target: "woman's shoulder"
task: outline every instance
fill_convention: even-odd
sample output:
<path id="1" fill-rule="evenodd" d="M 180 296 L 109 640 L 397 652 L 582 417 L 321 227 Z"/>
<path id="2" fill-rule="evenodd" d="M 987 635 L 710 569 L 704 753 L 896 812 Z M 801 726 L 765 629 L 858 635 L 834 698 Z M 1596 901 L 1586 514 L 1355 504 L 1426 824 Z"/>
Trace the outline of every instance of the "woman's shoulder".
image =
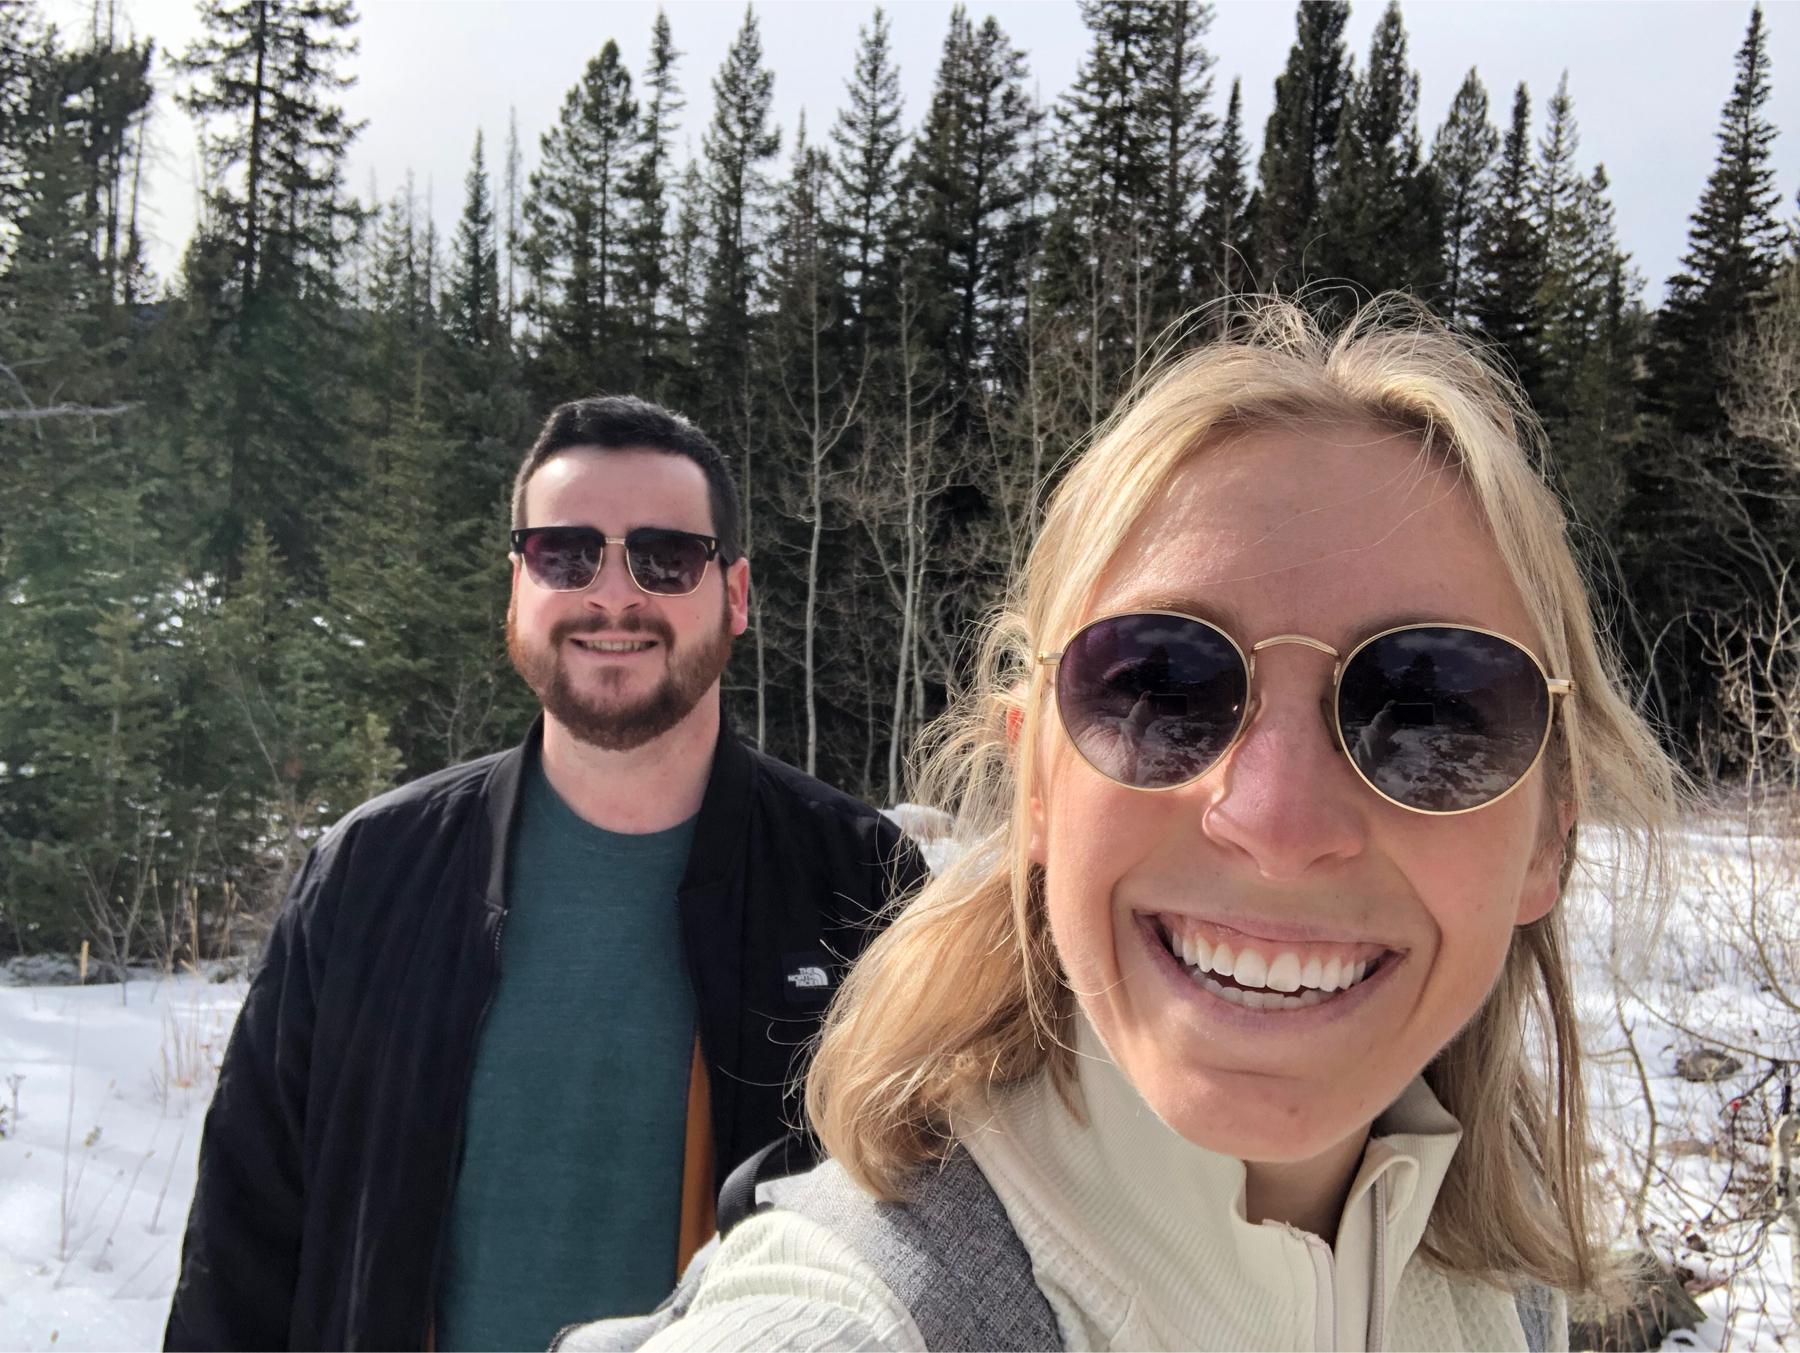
<path id="1" fill-rule="evenodd" d="M 775 1207 L 749 1218 L 723 1238 L 705 1270 L 686 1314 L 642 1345 L 654 1353 L 673 1350 L 806 1349 L 906 1350 L 924 1347 L 909 1312 L 849 1241 L 824 1223 L 785 1207 Z M 562 1347 L 578 1351 L 583 1345 L 573 1337 Z"/>

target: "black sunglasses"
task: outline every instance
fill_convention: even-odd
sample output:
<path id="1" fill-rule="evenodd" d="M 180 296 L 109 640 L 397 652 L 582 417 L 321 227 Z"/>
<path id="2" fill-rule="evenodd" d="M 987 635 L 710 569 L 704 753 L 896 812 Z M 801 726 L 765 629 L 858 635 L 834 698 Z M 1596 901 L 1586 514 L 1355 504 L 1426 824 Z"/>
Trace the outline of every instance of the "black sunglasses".
<path id="1" fill-rule="evenodd" d="M 635 585 L 646 594 L 674 597 L 689 595 L 699 587 L 709 562 L 719 553 L 716 538 L 668 528 L 644 527 L 631 530 L 624 537 L 610 537 L 593 528 L 584 526 L 539 526 L 511 531 L 512 551 L 520 557 L 534 583 L 553 591 L 582 591 L 592 585 L 600 572 L 609 543 L 623 546 L 628 572 Z"/>
<path id="2" fill-rule="evenodd" d="M 1102 617 L 1080 628 L 1059 653 L 1040 653 L 1037 660 L 1055 667 L 1056 707 L 1064 729 L 1081 756 L 1102 775 L 1130 788 L 1165 791 L 1193 782 L 1221 760 L 1244 732 L 1257 651 L 1296 642 L 1334 657 L 1332 710 L 1338 742 L 1359 776 L 1379 795 L 1400 807 L 1426 814 L 1460 814 L 1497 802 L 1534 769 L 1548 741 L 1554 696 L 1572 693 L 1573 681 L 1549 678 L 1534 654 L 1506 636 L 1470 626 L 1440 623 L 1410 624 L 1374 634 L 1344 656 L 1330 645 L 1303 635 L 1280 634 L 1253 644 L 1248 655 L 1228 633 L 1208 621 L 1177 612 L 1147 611 Z"/>

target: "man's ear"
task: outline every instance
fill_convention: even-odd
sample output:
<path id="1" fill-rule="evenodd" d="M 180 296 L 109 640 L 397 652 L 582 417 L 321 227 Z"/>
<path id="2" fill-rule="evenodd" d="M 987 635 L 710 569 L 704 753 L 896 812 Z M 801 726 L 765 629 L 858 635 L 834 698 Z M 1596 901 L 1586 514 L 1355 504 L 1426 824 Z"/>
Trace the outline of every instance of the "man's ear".
<path id="1" fill-rule="evenodd" d="M 1567 855 L 1573 848 L 1574 804 L 1563 804 L 1556 807 L 1554 828 L 1539 846 L 1529 866 L 1520 896 L 1516 924 L 1522 926 L 1540 920 L 1550 912 L 1562 894 L 1570 863 Z"/>
<path id="2" fill-rule="evenodd" d="M 749 601 L 751 583 L 749 559 L 741 555 L 723 570 L 731 632 L 735 636 L 742 635 L 748 627 Z"/>

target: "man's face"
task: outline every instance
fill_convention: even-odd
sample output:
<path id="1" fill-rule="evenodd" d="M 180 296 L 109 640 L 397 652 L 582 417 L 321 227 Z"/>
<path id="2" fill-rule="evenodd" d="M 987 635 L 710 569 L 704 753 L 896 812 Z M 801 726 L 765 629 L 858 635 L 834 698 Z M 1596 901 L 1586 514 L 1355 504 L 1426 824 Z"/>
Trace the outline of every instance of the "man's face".
<path id="1" fill-rule="evenodd" d="M 580 741 L 607 750 L 634 750 L 675 728 L 705 700 L 713 700 L 735 636 L 747 628 L 748 561 L 710 562 L 697 590 L 684 597 L 650 595 L 632 581 L 622 546 L 608 545 L 598 576 L 585 591 L 556 592 L 538 584 L 514 555 L 507 639 L 511 662 L 544 705 L 546 715 Z M 554 454 L 525 485 L 524 526 L 587 526 L 616 538 L 640 527 L 659 527 L 715 536 L 705 473 L 687 457 L 652 451 L 609 451 L 577 447 Z"/>

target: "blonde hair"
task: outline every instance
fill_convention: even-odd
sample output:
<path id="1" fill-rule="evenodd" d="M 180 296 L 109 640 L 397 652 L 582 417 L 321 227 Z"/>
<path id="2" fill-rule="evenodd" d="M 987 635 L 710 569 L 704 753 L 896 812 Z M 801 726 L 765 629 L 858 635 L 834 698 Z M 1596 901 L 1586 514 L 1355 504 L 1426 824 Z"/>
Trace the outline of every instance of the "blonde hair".
<path id="1" fill-rule="evenodd" d="M 1621 906 L 1648 906 L 1637 933 L 1655 930 L 1663 829 L 1678 804 L 1679 778 L 1651 731 L 1620 692 L 1615 663 L 1597 634 L 1560 505 L 1535 466 L 1542 436 L 1520 390 L 1472 343 L 1405 298 L 1381 297 L 1332 337 L 1292 301 L 1255 301 L 1238 316 L 1233 332 L 1174 361 L 1139 385 L 1094 436 L 1054 493 L 1021 577 L 989 626 L 972 682 L 928 734 L 918 796 L 952 814 L 971 846 L 900 910 L 851 973 L 828 1015 L 807 1082 L 807 1114 L 826 1147 L 867 1191 L 899 1198 L 909 1173 L 947 1148 L 952 1114 L 994 1085 L 1015 1083 L 1047 1070 L 1067 1098 L 1075 1075 L 1068 1028 L 1075 1007 L 1051 942 L 1040 873 L 1026 856 L 1029 788 L 1050 689 L 1035 651 L 1055 647 L 1076 627 L 1099 579 L 1137 521 L 1188 458 L 1228 438 L 1275 425 L 1363 424 L 1406 434 L 1458 474 L 1526 603 L 1549 671 L 1574 680 L 1546 760 L 1552 795 L 1581 824 L 1617 824 L 1635 851 Z M 1441 1269 L 1505 1283 L 1526 1275 L 1567 1291 L 1595 1290 L 1609 1272 L 1595 1229 L 1598 1212 L 1562 905 L 1517 931 L 1492 996 L 1424 1072 L 1431 1087 L 1465 1130 L 1421 1248 Z M 1574 849 L 1571 829 L 1562 873 L 1565 886 Z"/>

